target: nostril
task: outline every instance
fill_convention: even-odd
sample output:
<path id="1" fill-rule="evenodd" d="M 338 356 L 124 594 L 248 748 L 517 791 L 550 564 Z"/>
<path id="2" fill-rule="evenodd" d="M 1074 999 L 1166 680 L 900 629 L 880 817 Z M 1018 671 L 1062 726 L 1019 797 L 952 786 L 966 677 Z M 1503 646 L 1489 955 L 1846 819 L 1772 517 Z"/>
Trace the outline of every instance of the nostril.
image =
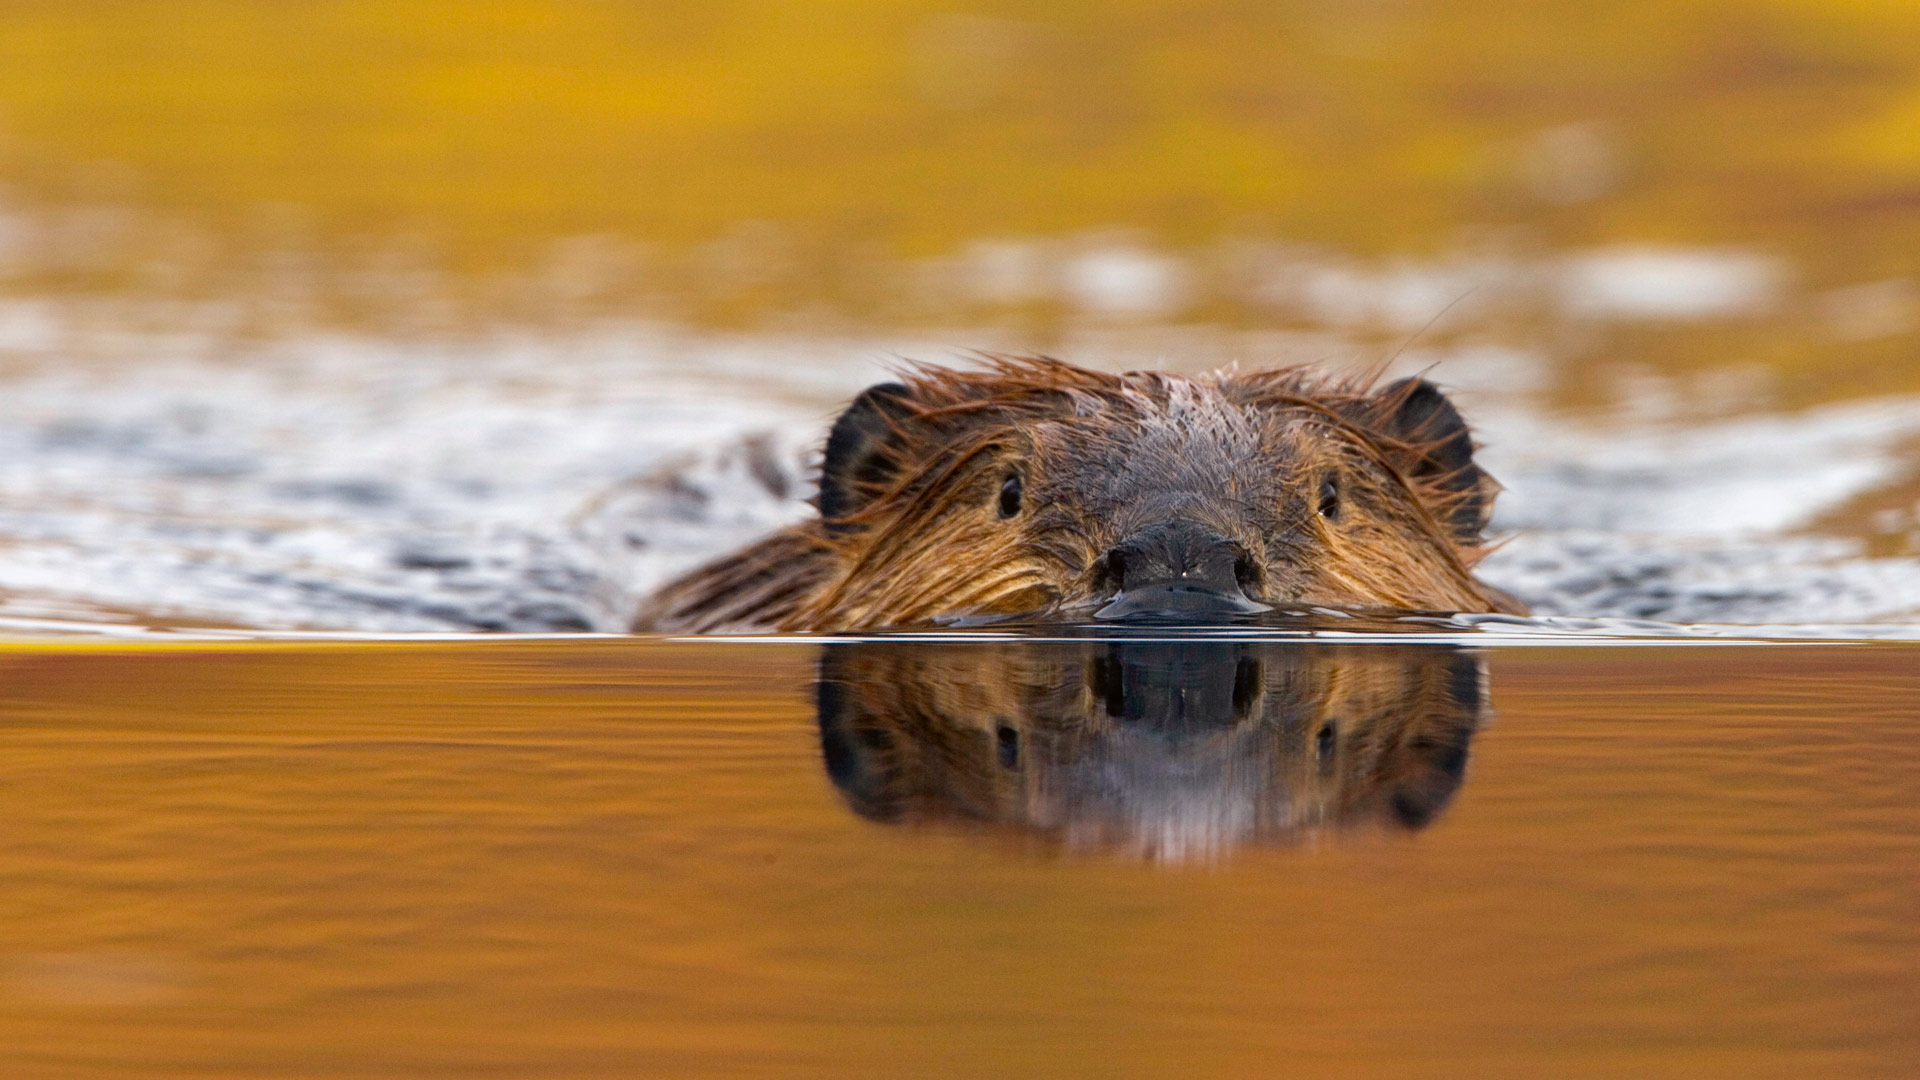
<path id="1" fill-rule="evenodd" d="M 1257 548 L 1238 543 L 1197 521 L 1172 520 L 1138 530 L 1104 552 L 1091 568 L 1090 584 L 1095 592 L 1093 599 L 1110 598 L 1110 602 L 1093 613 L 1097 619 L 1108 620 L 1142 616 L 1186 619 L 1253 614 L 1269 608 L 1254 598 L 1265 592 L 1265 567 L 1256 554 Z"/>

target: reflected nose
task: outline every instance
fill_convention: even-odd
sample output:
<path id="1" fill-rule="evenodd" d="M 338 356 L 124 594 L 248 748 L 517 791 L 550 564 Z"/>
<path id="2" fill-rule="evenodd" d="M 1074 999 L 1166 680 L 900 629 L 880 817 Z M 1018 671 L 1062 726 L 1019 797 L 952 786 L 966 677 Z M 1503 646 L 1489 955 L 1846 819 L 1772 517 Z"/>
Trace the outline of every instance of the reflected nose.
<path id="1" fill-rule="evenodd" d="M 1252 561 L 1245 550 L 1239 545 L 1194 522 L 1176 521 L 1158 524 L 1138 532 L 1109 551 L 1103 558 L 1104 580 L 1116 590 L 1110 602 L 1095 613 L 1097 619 L 1116 619 L 1134 616 L 1165 616 L 1185 618 L 1249 614 L 1271 609 L 1246 597 L 1242 584 L 1251 578 Z"/>

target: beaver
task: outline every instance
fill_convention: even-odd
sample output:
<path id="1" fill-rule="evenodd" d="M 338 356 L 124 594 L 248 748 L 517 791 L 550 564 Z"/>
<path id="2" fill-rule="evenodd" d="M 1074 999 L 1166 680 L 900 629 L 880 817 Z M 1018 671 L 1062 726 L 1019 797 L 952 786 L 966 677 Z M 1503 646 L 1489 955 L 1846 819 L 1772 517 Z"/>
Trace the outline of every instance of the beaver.
<path id="1" fill-rule="evenodd" d="M 1305 366 L 1191 376 L 1157 371 L 1102 373 L 1044 357 L 993 356 L 977 371 L 914 366 L 858 395 L 839 417 L 826 440 L 814 518 L 670 581 L 643 604 L 633 627 L 639 632 L 852 631 L 918 623 L 1019 615 L 1232 617 L 1279 607 L 1526 613 L 1517 601 L 1473 578 L 1498 485 L 1473 462 L 1475 445 L 1463 416 L 1434 384 L 1416 377 L 1376 388 L 1370 376 L 1338 376 Z"/>
<path id="2" fill-rule="evenodd" d="M 1070 847 L 1120 848 L 1163 860 L 1216 854 L 1241 843 L 1286 843 L 1315 832 L 1378 825 L 1407 832 L 1425 828 L 1447 807 L 1464 779 L 1470 744 L 1488 711 L 1482 663 L 1465 650 L 1447 647 L 1236 642 L 1191 639 L 945 644 L 884 639 L 827 644 L 820 661 L 816 697 L 824 766 L 849 807 L 864 818 L 891 824 L 970 823 L 1006 827 Z"/>

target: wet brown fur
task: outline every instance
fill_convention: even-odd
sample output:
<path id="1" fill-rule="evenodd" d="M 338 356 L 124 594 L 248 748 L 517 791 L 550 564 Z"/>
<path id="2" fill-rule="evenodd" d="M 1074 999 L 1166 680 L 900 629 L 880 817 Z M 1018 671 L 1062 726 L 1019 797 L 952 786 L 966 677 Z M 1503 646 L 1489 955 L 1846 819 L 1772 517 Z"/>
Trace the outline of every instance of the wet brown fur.
<path id="1" fill-rule="evenodd" d="M 1427 383 L 1409 380 L 1378 391 L 1370 378 L 1333 376 L 1305 367 L 1191 376 L 1161 372 L 1103 373 L 1044 358 L 990 357 L 981 371 L 910 367 L 897 387 L 869 390 L 835 429 L 849 463 L 828 460 L 818 518 L 787 529 L 665 585 L 642 607 L 635 630 L 667 632 L 858 630 L 960 616 L 1089 610 L 1101 601 L 1101 554 L 1155 514 L 1182 512 L 1258 554 L 1249 596 L 1276 606 L 1521 613 L 1521 605 L 1472 577 L 1497 484 L 1469 462 L 1451 462 L 1471 446 L 1450 404 L 1443 408 L 1454 429 L 1425 430 L 1405 416 L 1445 402 Z M 1003 520 L 992 509 L 1005 476 L 1022 475 L 1027 500 L 1016 518 Z M 1328 476 L 1338 477 L 1346 513 L 1335 521 L 1314 513 L 1314 489 Z"/>

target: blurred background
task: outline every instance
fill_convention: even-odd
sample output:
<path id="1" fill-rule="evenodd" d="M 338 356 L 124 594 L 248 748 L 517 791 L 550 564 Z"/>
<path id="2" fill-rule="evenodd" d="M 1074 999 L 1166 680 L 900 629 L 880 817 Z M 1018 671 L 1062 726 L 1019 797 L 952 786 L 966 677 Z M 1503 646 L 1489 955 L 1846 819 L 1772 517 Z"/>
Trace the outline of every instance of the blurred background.
<path id="1" fill-rule="evenodd" d="M 647 583 L 804 511 L 807 453 L 835 405 L 900 357 L 962 363 L 971 349 L 1042 350 L 1101 367 L 1393 361 L 1457 389 L 1509 490 L 1499 527 L 1518 536 L 1488 570 L 1548 613 L 1735 622 L 1893 619 L 1920 605 L 1920 6 L 1852 0 L 1072 2 L 1009 4 L 407 0 L 309 2 L 0 2 L 0 613 L 20 620 L 415 629 L 615 629 Z"/>

